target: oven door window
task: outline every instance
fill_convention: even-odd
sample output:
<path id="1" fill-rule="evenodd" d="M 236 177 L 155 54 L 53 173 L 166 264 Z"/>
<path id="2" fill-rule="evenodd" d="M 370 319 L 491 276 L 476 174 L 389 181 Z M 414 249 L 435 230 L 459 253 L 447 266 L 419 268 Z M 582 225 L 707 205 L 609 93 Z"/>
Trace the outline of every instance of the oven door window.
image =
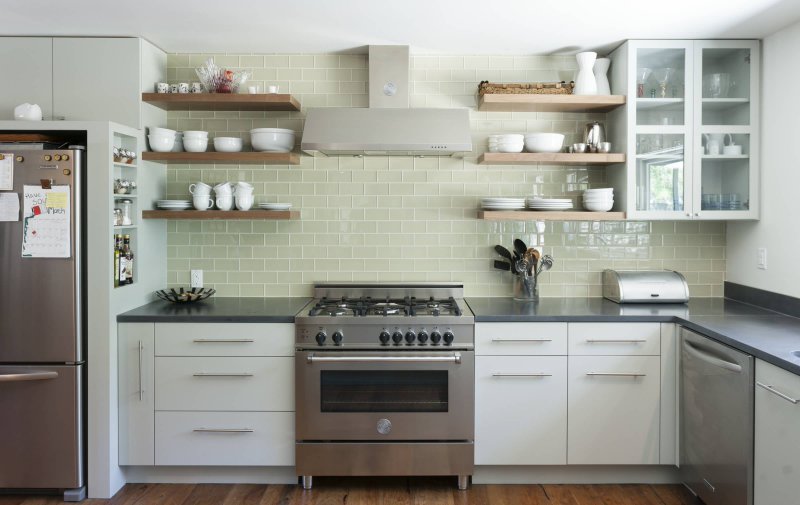
<path id="1" fill-rule="evenodd" d="M 448 412 L 448 371 L 345 371 L 323 370 L 321 374 L 321 412 Z"/>

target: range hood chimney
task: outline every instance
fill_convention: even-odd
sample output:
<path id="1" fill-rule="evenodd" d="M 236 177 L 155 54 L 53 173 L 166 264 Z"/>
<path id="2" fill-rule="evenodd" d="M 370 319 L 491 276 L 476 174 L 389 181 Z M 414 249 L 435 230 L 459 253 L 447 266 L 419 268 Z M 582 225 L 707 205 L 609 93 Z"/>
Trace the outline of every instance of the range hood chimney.
<path id="1" fill-rule="evenodd" d="M 409 108 L 409 46 L 369 46 L 369 108 L 313 108 L 308 110 L 300 149 L 312 155 L 390 155 L 449 156 L 472 151 L 468 109 Z"/>

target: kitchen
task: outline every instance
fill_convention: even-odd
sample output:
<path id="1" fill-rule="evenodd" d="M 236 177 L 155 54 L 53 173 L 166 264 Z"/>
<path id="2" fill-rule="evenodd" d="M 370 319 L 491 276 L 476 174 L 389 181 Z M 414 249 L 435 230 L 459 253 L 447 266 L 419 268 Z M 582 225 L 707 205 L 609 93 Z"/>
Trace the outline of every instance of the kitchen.
<path id="1" fill-rule="evenodd" d="M 280 484 L 302 493 L 301 477 L 317 477 L 308 493 L 360 481 L 315 468 L 300 471 L 298 440 L 330 440 L 332 435 L 302 435 L 308 426 L 329 426 L 315 418 L 356 419 L 352 413 L 303 413 L 308 404 L 296 399 L 303 370 L 357 370 L 365 364 L 297 361 L 302 353 L 333 355 L 337 338 L 363 358 L 379 349 L 385 329 L 392 349 L 400 332 L 401 350 L 387 358 L 413 357 L 422 344 L 431 355 L 434 332 L 441 336 L 441 357 L 462 364 L 439 364 L 437 370 L 473 369 L 474 380 L 452 380 L 448 408 L 474 410 L 474 417 L 421 413 L 418 418 L 458 419 L 474 443 L 474 471 L 424 469 L 408 482 L 430 486 L 424 475 L 448 475 L 432 486 L 448 493 L 466 483 L 467 493 L 555 492 L 550 484 L 675 484 L 686 481 L 675 466 L 681 463 L 680 327 L 684 327 L 756 358 L 749 400 L 754 403 L 754 503 L 786 503 L 759 492 L 759 468 L 796 468 L 797 455 L 770 439 L 759 444 L 759 425 L 779 432 L 793 414 L 774 400 L 793 405 L 756 381 L 793 399 L 800 393 L 789 381 L 798 370 L 792 351 L 800 348 L 796 322 L 798 294 L 789 253 L 797 241 L 787 216 L 789 188 L 798 176 L 784 156 L 797 103 L 784 97 L 800 14 L 790 2 L 697 7 L 717 10 L 707 29 L 690 30 L 672 11 L 673 24 L 636 29 L 613 22 L 595 37 L 578 30 L 533 40 L 499 35 L 468 39 L 456 29 L 449 44 L 431 30 L 412 29 L 411 12 L 395 13 L 409 32 L 379 38 L 360 24 L 350 28 L 358 42 L 298 36 L 280 16 L 267 14 L 270 38 L 252 34 L 217 38 L 176 29 L 166 18 L 139 22 L 145 31 L 115 17 L 119 33 L 99 18 L 64 26 L 32 25 L 27 7 L 2 32 L 0 60 L 33 77 L 31 85 L 5 85 L 0 126 L 4 133 L 70 132 L 69 145 L 86 145 L 85 482 L 91 499 L 135 491 L 140 483 Z M 368 107 L 373 96 L 371 72 L 381 69 L 371 48 L 409 45 L 405 77 L 390 77 L 412 110 L 468 108 L 469 151 L 462 156 L 308 155 L 309 110 Z M 576 52 L 610 56 L 610 94 L 627 100 L 606 111 L 489 111 L 477 83 L 578 83 Z M 627 161 L 596 165 L 593 161 L 545 162 L 535 153 L 489 153 L 490 134 L 562 133 L 564 147 L 584 142 L 586 124 L 601 122 L 613 153 Z M 726 44 L 749 52 L 749 86 L 737 79 L 736 90 L 754 98 L 732 103 L 732 119 L 721 129 L 706 128 L 701 113 L 720 104 L 704 97 L 702 52 L 722 51 Z M 690 304 L 619 304 L 603 299 L 603 271 L 678 271 L 687 280 Z M 674 210 L 636 207 L 642 165 L 637 155 L 684 141 L 683 198 L 671 199 Z M 235 96 L 282 103 L 273 107 L 169 105 L 170 99 L 215 99 L 223 94 L 157 94 L 156 82 L 179 86 L 200 81 L 197 71 L 211 58 L 217 66 L 252 73 Z M 189 185 L 230 182 L 253 187 L 254 203 L 291 203 L 291 210 L 158 210 L 158 199 L 190 200 Z M 421 300 L 430 314 L 417 311 L 418 302 L 397 309 L 415 316 L 367 314 L 363 322 L 312 322 L 310 301 L 346 296 L 382 301 L 396 283 L 407 287 L 391 294 Z M 614 209 L 602 216 L 480 208 L 483 198 L 567 198 L 582 213 L 583 190 L 614 187 Z M 494 268 L 496 261 L 513 266 L 516 238 L 554 260 L 537 279 L 538 301 L 513 301 L 518 276 Z M 207 152 L 158 153 L 147 142 L 152 129 L 210 132 Z M 296 134 L 292 153 L 254 153 L 249 130 L 286 128 Z M 639 97 L 636 70 L 665 67 L 646 51 L 683 55 L 682 74 L 664 87 L 650 74 Z M 132 284 L 114 285 L 113 235 L 127 235 L 134 254 Z M 216 290 L 208 300 L 171 305 L 156 299 L 155 290 L 196 285 Z M 737 209 L 710 208 L 704 166 L 710 179 L 738 181 L 736 188 L 716 192 L 740 195 Z M 596 390 L 572 376 L 581 373 L 646 371 L 644 377 L 601 377 L 612 390 Z M 731 134 L 722 147 L 741 147 L 739 159 L 712 159 L 705 134 Z M 15 107 L 26 102 L 40 105 L 44 121 L 13 121 Z M 394 431 L 368 433 L 355 441 L 401 436 L 400 412 L 381 417 Z M 246 152 L 229 154 L 213 148 L 214 137 L 242 137 Z M 434 314 L 426 301 L 454 299 L 462 315 Z M 130 200 L 130 222 L 118 228 L 106 217 Z M 376 318 L 414 317 L 415 322 L 364 327 Z M 637 134 L 670 141 L 642 152 Z M 255 433 L 182 433 L 188 429 L 253 429 Z M 252 377 L 196 377 L 187 383 L 182 376 L 238 372 Z M 130 193 L 114 193 L 117 178 L 136 182 Z M 114 147 L 132 152 L 131 162 L 112 161 Z M 20 294 L 21 285 L 5 282 L 4 301 Z M 579 339 L 635 340 L 586 347 Z M 550 373 L 549 377 L 513 378 L 493 374 Z M 464 321 L 471 329 L 453 331 L 444 320 Z M 402 363 L 403 369 L 425 370 L 426 362 Z M 342 461 L 348 450 L 324 447 Z M 0 488 L 34 488 L 0 480 Z M 340 287 L 355 282 L 363 289 L 346 293 Z M 508 211 L 525 214 L 521 219 L 500 219 Z M 767 477 L 768 490 L 788 489 Z M 248 340 L 248 342 L 194 342 L 203 339 Z M 660 109 L 669 123 L 651 122 Z M 528 395 L 531 404 L 503 400 Z M 552 340 L 501 343 L 495 339 Z M 653 62 L 635 65 L 634 53 Z M 510 250 L 510 263 L 494 247 Z M 110 38 L 108 35 L 136 35 L 143 38 Z"/>

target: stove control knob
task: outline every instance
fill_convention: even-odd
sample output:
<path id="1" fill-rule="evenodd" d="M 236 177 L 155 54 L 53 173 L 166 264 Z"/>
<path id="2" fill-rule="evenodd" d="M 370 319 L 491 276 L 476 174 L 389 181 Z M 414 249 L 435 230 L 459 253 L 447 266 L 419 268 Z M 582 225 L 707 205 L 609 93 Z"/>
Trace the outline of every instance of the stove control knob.
<path id="1" fill-rule="evenodd" d="M 428 334 L 423 330 L 418 333 L 417 338 L 419 342 L 419 343 L 424 344 L 427 342 L 428 338 Z"/>
<path id="2" fill-rule="evenodd" d="M 433 331 L 430 336 L 432 344 L 439 344 L 442 338 L 442 335 L 437 331 Z"/>
<path id="3" fill-rule="evenodd" d="M 318 345 L 324 345 L 326 339 L 326 335 L 324 332 L 320 332 L 316 335 L 315 339 Z"/>
<path id="4" fill-rule="evenodd" d="M 385 345 L 389 343 L 391 337 L 389 333 L 386 331 L 382 331 L 379 336 L 379 341 L 380 339 L 381 344 Z"/>
<path id="5" fill-rule="evenodd" d="M 399 344 L 401 343 L 403 339 L 403 334 L 398 331 L 393 333 L 392 338 L 392 339 L 395 344 Z"/>
<path id="6" fill-rule="evenodd" d="M 405 339 L 408 344 L 413 344 L 416 339 L 416 334 L 412 331 L 410 331 L 405 334 Z"/>
<path id="7" fill-rule="evenodd" d="M 454 336 L 452 332 L 448 331 L 446 332 L 445 332 L 443 336 L 445 344 L 447 345 L 451 345 L 454 339 Z"/>
<path id="8" fill-rule="evenodd" d="M 339 331 L 333 332 L 332 339 L 334 343 L 334 344 L 339 345 L 341 344 L 343 338 L 343 334 Z"/>

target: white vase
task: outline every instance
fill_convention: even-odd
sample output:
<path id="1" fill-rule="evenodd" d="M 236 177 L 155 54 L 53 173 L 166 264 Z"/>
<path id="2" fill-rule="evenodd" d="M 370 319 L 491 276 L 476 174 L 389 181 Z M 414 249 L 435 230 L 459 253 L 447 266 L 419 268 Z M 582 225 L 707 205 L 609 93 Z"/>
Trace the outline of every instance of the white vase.
<path id="1" fill-rule="evenodd" d="M 610 86 L 607 74 L 611 61 L 607 58 L 600 58 L 595 61 L 593 69 L 597 87 L 596 94 L 599 95 L 610 95 L 611 93 Z"/>
<path id="2" fill-rule="evenodd" d="M 573 94 L 578 95 L 593 95 L 597 94 L 597 84 L 592 70 L 593 68 L 597 53 L 593 52 L 583 52 L 576 54 L 576 57 L 579 68 L 575 83 Z"/>

